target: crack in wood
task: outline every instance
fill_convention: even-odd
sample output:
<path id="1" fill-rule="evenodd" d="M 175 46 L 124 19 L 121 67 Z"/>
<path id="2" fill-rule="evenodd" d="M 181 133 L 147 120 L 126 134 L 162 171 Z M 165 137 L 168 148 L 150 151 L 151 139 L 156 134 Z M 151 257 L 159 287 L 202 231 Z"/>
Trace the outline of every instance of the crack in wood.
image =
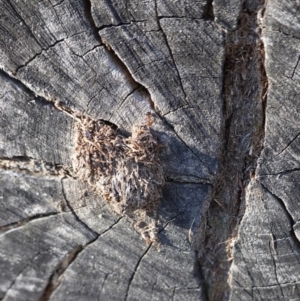
<path id="1" fill-rule="evenodd" d="M 0 236 L 2 236 L 8 233 L 9 231 L 14 230 L 15 230 L 24 226 L 31 222 L 36 221 L 47 218 L 53 216 L 67 213 L 68 215 L 68 212 L 63 212 L 65 213 L 59 212 L 49 212 L 47 213 L 34 215 L 21 220 L 17 222 L 13 222 L 0 227 Z"/>
<path id="2" fill-rule="evenodd" d="M 54 177 L 63 177 L 67 176 L 68 177 L 75 178 L 71 170 L 66 166 L 62 164 L 56 164 L 39 159 L 34 158 L 26 156 L 14 156 L 10 157 L 0 157 L 0 171 L 7 172 L 13 172 L 21 174 L 31 175 L 35 176 Z"/>
<path id="3" fill-rule="evenodd" d="M 76 213 L 75 214 L 74 209 L 72 213 L 75 215 L 76 220 L 78 220 L 94 233 L 95 237 L 83 246 L 81 245 L 76 246 L 73 250 L 66 255 L 64 257 L 61 261 L 57 266 L 50 277 L 42 295 L 39 301 L 46 301 L 50 300 L 53 293 L 57 290 L 61 283 L 64 275 L 67 270 L 70 266 L 76 259 L 79 255 L 81 253 L 89 246 L 95 242 L 119 223 L 123 219 L 123 215 L 115 222 L 111 225 L 104 231 L 100 234 L 89 228 L 84 222 L 80 220 Z M 103 285 L 104 287 L 104 282 Z"/>
<path id="4" fill-rule="evenodd" d="M 264 63 L 264 51 L 261 36 L 257 22 L 257 12 L 265 4 L 259 3 L 255 9 L 247 9 L 248 2 L 244 1 L 243 8 L 240 13 L 237 29 L 226 35 L 223 91 L 224 105 L 223 109 L 224 123 L 224 144 L 221 162 L 206 219 L 206 224 L 199 237 L 199 258 L 206 286 L 208 300 L 228 300 L 231 289 L 227 280 L 232 258 L 232 241 L 238 234 L 239 223 L 242 219 L 245 208 L 244 204 L 245 190 L 250 180 L 255 174 L 257 160 L 261 153 L 263 145 L 265 122 L 265 109 L 268 86 Z M 236 134 L 236 128 L 240 130 Z"/>
<path id="5" fill-rule="evenodd" d="M 269 285 L 265 286 L 255 286 L 251 287 L 252 288 L 255 289 L 259 289 L 272 288 L 276 288 L 279 286 L 275 285 Z M 281 286 L 289 285 L 293 285 L 300 284 L 300 282 L 296 281 L 294 282 L 285 282 L 281 283 Z M 233 286 L 233 288 L 241 288 L 239 287 Z M 245 287 L 245 289 L 250 289 L 250 288 L 250 287 Z"/>
<path id="6" fill-rule="evenodd" d="M 115 222 L 105 230 L 99 235 L 99 238 L 103 236 L 104 235 L 113 228 L 118 225 L 118 224 L 124 217 L 125 216 L 121 216 L 115 221 L 117 222 Z"/>
<path id="7" fill-rule="evenodd" d="M 176 288 L 175 286 L 172 290 L 172 298 L 171 296 L 172 299 L 170 300 L 174 301 L 175 294 L 176 290 Z"/>
<path id="8" fill-rule="evenodd" d="M 198 109 L 194 107 L 191 107 L 191 106 L 187 104 L 188 105 L 183 105 L 173 110 L 167 112 L 162 115 L 164 117 L 165 117 L 170 114 L 174 113 L 179 110 L 182 109 Z"/>
<path id="9" fill-rule="evenodd" d="M 200 17 L 200 18 L 188 16 L 175 16 L 177 15 L 171 16 L 166 16 L 160 15 L 159 14 L 158 19 L 180 19 L 195 20 L 200 20 L 204 19 Z"/>
<path id="10" fill-rule="evenodd" d="M 112 46 L 102 39 L 100 33 L 99 34 L 99 35 L 104 46 L 107 51 L 108 55 L 109 53 L 111 57 L 115 62 L 117 66 L 118 64 L 125 72 L 128 77 L 133 83 L 136 86 L 131 93 L 133 93 L 136 89 L 140 88 L 147 92 L 146 98 L 150 104 L 150 106 L 157 115 L 161 117 L 160 114 L 155 107 L 155 105 L 151 97 L 151 95 L 147 88 L 143 85 L 141 83 L 137 82 L 134 76 L 126 65 L 117 54 L 114 50 Z M 124 98 L 123 101 L 125 101 Z M 129 96 L 128 94 L 127 97 Z"/>
<path id="11" fill-rule="evenodd" d="M 23 64 L 17 67 L 13 74 L 15 77 L 18 74 L 19 70 L 25 67 L 33 61 L 38 57 L 44 52 L 49 50 L 50 49 L 54 47 L 58 44 L 64 41 L 65 40 L 64 38 L 59 40 L 58 40 L 54 43 L 46 48 L 42 48 L 40 52 L 37 53 L 31 58 Z"/>
<path id="12" fill-rule="evenodd" d="M 182 184 L 199 185 L 207 185 L 211 187 L 213 187 L 213 184 L 210 183 L 209 179 L 204 179 L 196 176 L 188 175 L 176 175 L 166 174 L 165 178 L 165 182 L 168 183 Z"/>
<path id="13" fill-rule="evenodd" d="M 25 84 L 19 79 L 11 75 L 6 71 L 2 69 L 0 69 L 0 75 L 4 77 L 10 81 L 20 89 L 26 93 L 27 94 L 34 99 L 36 98 L 36 93 L 32 90 Z"/>
<path id="14" fill-rule="evenodd" d="M 173 217 L 171 217 L 171 219 L 166 222 L 165 225 L 163 225 L 161 229 L 159 229 L 158 233 L 160 233 L 164 231 L 170 223 L 174 221 L 178 217 L 183 214 L 187 211 L 187 210 L 187 209 L 180 212 Z"/>
<path id="15" fill-rule="evenodd" d="M 263 177 L 266 176 L 282 176 L 295 172 L 300 171 L 300 168 L 295 168 L 291 169 L 285 170 L 275 173 L 261 174 L 260 173 L 257 177 L 258 180 Z"/>
<path id="16" fill-rule="evenodd" d="M 299 133 L 285 146 L 287 147 L 285 147 L 277 154 L 274 156 L 276 157 L 280 156 L 296 139 L 300 136 L 300 133 Z"/>
<path id="17" fill-rule="evenodd" d="M 273 199 L 277 201 L 277 202 L 280 206 L 282 210 L 285 214 L 290 224 L 290 231 L 289 233 L 292 244 L 291 247 L 298 253 L 300 253 L 300 242 L 297 237 L 294 230 L 294 226 L 296 222 L 294 220 L 291 213 L 290 212 L 287 207 L 285 201 L 280 198 L 269 190 L 266 186 L 261 183 L 260 184 L 261 186 L 266 193 L 270 195 Z"/>
<path id="18" fill-rule="evenodd" d="M 269 248 L 273 263 L 275 277 L 277 284 L 280 288 L 281 294 L 283 298 L 284 296 L 283 291 L 278 278 L 277 270 L 277 266 L 275 258 L 276 253 L 275 250 L 274 241 L 274 237 L 271 233 L 271 239 L 269 243 Z"/>
<path id="19" fill-rule="evenodd" d="M 134 268 L 133 272 L 130 277 L 128 283 L 126 290 L 124 301 L 128 301 L 128 296 L 132 281 L 133 281 L 139 267 L 143 259 L 147 254 L 150 250 L 152 246 L 152 242 L 146 249 L 137 262 Z"/>
<path id="20" fill-rule="evenodd" d="M 110 274 L 108 274 L 110 273 L 106 274 L 102 283 L 99 294 L 98 299 L 98 301 L 101 301 L 101 296 L 103 289 L 105 285 L 105 283 L 107 279 Z"/>
<path id="21" fill-rule="evenodd" d="M 164 40 L 170 54 L 170 56 L 172 60 L 174 66 L 176 70 L 177 75 L 178 77 L 182 92 L 183 92 L 185 100 L 187 101 L 187 96 L 185 91 L 183 85 L 180 74 L 175 61 L 171 48 L 169 44 L 167 36 L 162 27 L 160 21 L 161 18 L 158 17 L 157 0 L 154 0 L 155 6 L 155 10 L 158 27 L 161 32 L 162 32 Z"/>
<path id="22" fill-rule="evenodd" d="M 296 71 L 298 67 L 300 60 L 300 56 L 299 56 L 296 64 L 292 73 L 291 79 L 293 79 Z"/>
<path id="23" fill-rule="evenodd" d="M 137 90 L 141 89 L 145 90 L 147 90 L 142 87 L 138 86 L 135 88 L 127 94 L 124 98 L 120 103 L 113 113 L 111 117 L 109 118 L 109 122 L 114 115 L 114 112 L 119 110 L 121 106 L 125 103 L 128 98 L 134 94 Z"/>
<path id="24" fill-rule="evenodd" d="M 79 120 L 76 113 L 69 107 L 64 104 L 57 99 L 56 98 L 52 99 L 47 99 L 29 88 L 23 81 L 16 77 L 12 76 L 8 73 L 5 71 L 0 69 L 0 73 L 4 76 L 10 80 L 25 92 L 31 96 L 35 99 L 39 98 L 39 100 L 49 104 L 53 104 L 54 108 L 64 113 L 73 119 L 74 119 L 78 121 Z"/>
<path id="25" fill-rule="evenodd" d="M 84 248 L 84 247 L 80 245 L 72 249 L 69 253 L 65 255 L 61 261 L 58 264 L 51 275 L 45 288 L 42 295 L 39 300 L 40 301 L 48 301 L 53 293 L 61 283 L 63 276 L 65 272 L 72 262 L 75 260 L 78 255 Z"/>
<path id="26" fill-rule="evenodd" d="M 83 53 L 83 54 L 79 56 L 82 58 L 84 58 L 84 56 L 98 48 L 103 47 L 105 47 L 101 44 L 97 45 Z M 100 90 L 98 94 L 100 94 L 101 91 Z M 69 48 L 71 49 L 70 46 Z"/>
<path id="27" fill-rule="evenodd" d="M 150 301 L 152 301 L 153 297 L 153 295 L 154 289 L 157 283 L 157 278 L 156 276 L 155 281 L 152 286 L 151 289 L 151 297 Z"/>
<path id="28" fill-rule="evenodd" d="M 86 229 L 91 233 L 97 238 L 100 236 L 99 233 L 98 233 L 89 227 L 86 223 L 82 221 L 73 208 L 71 204 L 66 195 L 63 182 L 65 178 L 65 177 L 61 179 L 61 181 L 62 193 L 66 202 L 66 204 L 70 211 L 73 215 L 75 219 L 76 220 Z"/>
<path id="29" fill-rule="evenodd" d="M 65 0 L 60 0 L 62 1 L 55 3 L 57 4 L 52 5 L 52 4 L 51 0 L 50 1 L 50 2 L 53 8 L 54 8 L 62 4 Z"/>
<path id="30" fill-rule="evenodd" d="M 85 111 L 84 109 L 84 113 L 85 115 L 91 103 L 98 95 L 98 93 L 92 97 L 91 98 L 88 102 Z M 100 91 L 99 92 L 100 94 L 102 90 L 103 91 L 104 88 Z"/>

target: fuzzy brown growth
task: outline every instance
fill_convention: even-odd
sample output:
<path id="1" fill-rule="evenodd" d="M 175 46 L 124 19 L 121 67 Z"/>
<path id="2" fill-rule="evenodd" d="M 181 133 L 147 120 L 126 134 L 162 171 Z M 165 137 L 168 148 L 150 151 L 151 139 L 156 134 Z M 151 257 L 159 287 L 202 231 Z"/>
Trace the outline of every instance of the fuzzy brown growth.
<path id="1" fill-rule="evenodd" d="M 99 192 L 102 196 L 111 206 L 116 213 L 129 216 L 136 222 L 147 219 L 146 217 L 155 217 L 157 208 L 160 200 L 164 183 L 164 176 L 159 154 L 161 150 L 161 146 L 148 125 L 137 125 L 132 128 L 132 136 L 128 138 L 117 134 L 116 130 L 111 126 L 106 124 L 102 121 L 95 121 L 89 118 L 82 118 L 81 123 L 78 123 L 78 129 L 75 167 L 79 177 L 90 184 L 92 188 Z"/>

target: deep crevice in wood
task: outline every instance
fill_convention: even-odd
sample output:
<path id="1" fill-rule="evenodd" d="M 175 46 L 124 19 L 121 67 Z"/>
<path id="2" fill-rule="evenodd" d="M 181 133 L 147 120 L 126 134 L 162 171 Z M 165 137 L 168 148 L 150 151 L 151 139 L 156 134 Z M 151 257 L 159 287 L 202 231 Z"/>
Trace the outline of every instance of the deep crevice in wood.
<path id="1" fill-rule="evenodd" d="M 50 298 L 52 294 L 60 284 L 62 280 L 64 273 L 71 263 L 75 260 L 78 255 L 83 249 L 84 248 L 80 245 L 78 246 L 77 246 L 67 254 L 63 257 L 62 261 L 58 264 L 50 277 L 46 287 L 45 288 L 43 293 L 39 300 L 40 301 L 48 301 Z"/>
<path id="2" fill-rule="evenodd" d="M 202 19 L 209 21 L 214 21 L 214 17 L 213 4 L 213 0 L 206 0 L 206 4 L 205 4 L 202 16 Z"/>
<path id="3" fill-rule="evenodd" d="M 83 0 L 83 4 L 85 17 L 86 17 L 90 25 L 90 28 L 93 29 L 93 34 L 97 41 L 101 43 L 101 40 L 97 32 L 98 32 L 98 29 L 95 24 L 92 16 L 91 9 L 91 1 L 89 0 Z"/>
<path id="4" fill-rule="evenodd" d="M 249 1 L 245 0 L 239 18 L 237 29 L 227 34 L 225 49 L 224 80 L 223 92 L 224 104 L 224 144 L 220 167 L 204 225 L 198 239 L 199 260 L 203 273 L 208 294 L 208 301 L 223 301 L 228 300 L 231 289 L 227 280 L 232 258 L 232 251 L 233 243 L 238 233 L 239 225 L 244 213 L 245 190 L 251 178 L 255 176 L 257 160 L 261 153 L 263 147 L 265 120 L 265 110 L 268 85 L 264 65 L 264 51 L 257 18 L 258 11 L 263 8 L 264 3 L 258 3 L 255 10 L 248 9 Z"/>

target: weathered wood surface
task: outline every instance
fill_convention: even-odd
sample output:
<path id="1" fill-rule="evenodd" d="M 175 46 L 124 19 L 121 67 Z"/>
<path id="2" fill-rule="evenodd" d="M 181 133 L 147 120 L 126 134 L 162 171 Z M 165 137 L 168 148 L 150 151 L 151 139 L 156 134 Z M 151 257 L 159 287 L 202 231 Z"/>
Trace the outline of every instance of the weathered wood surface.
<path id="1" fill-rule="evenodd" d="M 0 0 L 0 117 L 0 300 L 179 300 L 297 300 L 300 296 L 299 288 L 299 180 L 298 135 L 299 35 L 298 4 L 292 1 L 269 1 L 265 6 L 255 1 L 195 1 L 109 1 L 83 0 L 43 1 Z M 153 129 L 165 147 L 163 158 L 166 182 L 159 211 L 161 248 L 160 253 L 151 243 L 148 247 L 126 217 L 116 215 L 104 200 L 76 177 L 72 163 L 75 150 L 77 114 L 108 121 L 116 125 L 125 133 L 130 133 L 133 125 L 145 123 L 145 115 L 149 110 L 155 117 Z M 269 95 L 265 113 L 263 108 L 266 91 Z M 265 70 L 270 87 L 266 90 Z M 261 153 L 265 120 L 264 149 Z M 238 235 L 238 224 L 242 217 Z"/>
<path id="2" fill-rule="evenodd" d="M 299 97 L 299 62 L 300 48 L 299 39 L 300 35 L 299 26 L 299 4 L 292 1 L 281 2 L 276 0 L 268 2 L 261 25 L 266 58 L 265 65 L 269 83 L 266 116 L 264 148 L 259 161 L 255 177 L 247 188 L 246 195 L 246 208 L 244 217 L 241 224 L 238 239 L 234 247 L 233 262 L 230 273 L 232 289 L 231 300 L 300 300 L 300 282 L 299 257 L 300 247 L 299 216 L 300 212 L 299 199 L 300 180 L 299 169 L 299 110 L 300 106 Z"/>

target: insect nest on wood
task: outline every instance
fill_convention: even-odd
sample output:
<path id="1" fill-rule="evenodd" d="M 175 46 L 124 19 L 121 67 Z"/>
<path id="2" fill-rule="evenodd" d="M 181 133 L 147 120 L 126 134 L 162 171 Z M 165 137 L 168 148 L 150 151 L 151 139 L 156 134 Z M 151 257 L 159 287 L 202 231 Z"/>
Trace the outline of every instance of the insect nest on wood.
<path id="1" fill-rule="evenodd" d="M 132 136 L 128 138 L 118 134 L 116 130 L 111 126 L 100 120 L 95 121 L 85 116 L 78 125 L 77 128 L 77 141 L 75 167 L 79 178 L 89 183 L 92 188 L 99 192 L 102 196 L 111 206 L 116 213 L 130 217 L 135 223 L 135 227 L 143 236 L 147 243 L 157 242 L 156 219 L 156 214 L 162 193 L 162 188 L 164 184 L 164 174 L 162 165 L 160 161 L 160 152 L 162 148 L 157 139 L 154 135 L 149 125 L 134 125 L 132 131 Z"/>

